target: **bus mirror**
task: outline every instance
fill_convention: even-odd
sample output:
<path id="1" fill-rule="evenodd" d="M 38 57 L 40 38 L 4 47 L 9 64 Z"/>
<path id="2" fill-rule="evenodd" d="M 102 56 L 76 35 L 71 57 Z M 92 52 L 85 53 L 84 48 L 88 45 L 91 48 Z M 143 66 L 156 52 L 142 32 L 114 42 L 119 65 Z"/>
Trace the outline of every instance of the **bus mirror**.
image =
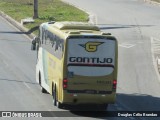
<path id="1" fill-rule="evenodd" d="M 33 41 L 34 39 L 36 43 L 39 43 L 39 39 L 40 41 L 39 37 L 34 37 Z"/>
<path id="2" fill-rule="evenodd" d="M 31 50 L 36 50 L 36 40 L 34 38 L 32 41 Z"/>
<path id="3" fill-rule="evenodd" d="M 32 41 L 31 50 L 36 50 L 36 43 L 39 43 L 39 37 L 34 37 Z"/>

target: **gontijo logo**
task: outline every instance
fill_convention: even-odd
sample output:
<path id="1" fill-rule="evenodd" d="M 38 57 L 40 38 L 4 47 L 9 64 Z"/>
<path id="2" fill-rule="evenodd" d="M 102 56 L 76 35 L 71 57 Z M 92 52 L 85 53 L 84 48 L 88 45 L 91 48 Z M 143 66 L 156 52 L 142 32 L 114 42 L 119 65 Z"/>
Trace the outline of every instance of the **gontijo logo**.
<path id="1" fill-rule="evenodd" d="M 78 44 L 83 47 L 84 47 L 86 51 L 91 52 L 96 52 L 99 45 L 103 44 L 105 42 L 88 42 L 85 44 Z"/>

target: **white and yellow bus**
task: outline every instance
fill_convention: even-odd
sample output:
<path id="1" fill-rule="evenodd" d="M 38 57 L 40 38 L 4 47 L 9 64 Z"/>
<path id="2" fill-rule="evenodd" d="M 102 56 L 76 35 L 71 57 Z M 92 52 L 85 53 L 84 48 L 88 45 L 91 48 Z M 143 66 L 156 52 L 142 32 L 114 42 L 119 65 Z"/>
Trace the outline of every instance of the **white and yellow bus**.
<path id="1" fill-rule="evenodd" d="M 97 26 L 88 23 L 76 22 L 48 22 L 40 25 L 39 30 L 39 36 L 35 38 L 32 42 L 32 50 L 37 50 L 37 54 L 36 77 L 37 82 L 39 83 L 42 89 L 42 92 L 46 92 L 50 93 L 53 97 L 53 101 L 54 105 L 60 107 L 64 104 L 90 104 L 103 106 L 102 109 L 107 109 L 107 105 L 115 102 L 116 96 L 117 77 L 118 57 L 118 49 L 117 42 L 116 38 L 107 33 L 102 32 Z"/>

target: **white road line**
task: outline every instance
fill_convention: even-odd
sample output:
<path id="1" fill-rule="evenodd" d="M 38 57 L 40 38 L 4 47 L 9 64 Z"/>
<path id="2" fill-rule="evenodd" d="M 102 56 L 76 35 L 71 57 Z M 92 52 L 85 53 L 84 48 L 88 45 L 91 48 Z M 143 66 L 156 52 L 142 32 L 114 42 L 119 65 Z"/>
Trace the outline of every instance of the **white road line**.
<path id="1" fill-rule="evenodd" d="M 156 41 L 160 42 L 160 39 L 153 37 L 151 37 L 152 42 L 153 40 Z"/>
<path id="2" fill-rule="evenodd" d="M 23 82 L 25 86 L 29 89 L 31 89 L 31 87 L 30 87 L 24 82 Z"/>
<path id="3" fill-rule="evenodd" d="M 128 48 L 134 47 L 136 44 L 124 43 L 118 45 L 121 47 Z"/>
<path id="4" fill-rule="evenodd" d="M 153 65 L 155 69 L 158 79 L 159 83 L 160 81 L 160 77 L 157 64 L 157 57 L 155 60 L 154 54 L 157 52 L 154 52 L 154 49 L 153 46 L 154 48 L 153 44 L 155 40 L 160 42 L 160 40 L 156 38 L 152 37 L 150 37 L 151 41 L 151 51 L 153 63 Z"/>
<path id="5" fill-rule="evenodd" d="M 160 49 L 160 45 L 159 47 L 155 47 L 154 50 L 155 51 L 159 51 Z"/>
<path id="6" fill-rule="evenodd" d="M 154 53 L 158 55 L 159 54 L 160 56 L 160 51 L 158 52 L 159 51 L 155 52 Z"/>

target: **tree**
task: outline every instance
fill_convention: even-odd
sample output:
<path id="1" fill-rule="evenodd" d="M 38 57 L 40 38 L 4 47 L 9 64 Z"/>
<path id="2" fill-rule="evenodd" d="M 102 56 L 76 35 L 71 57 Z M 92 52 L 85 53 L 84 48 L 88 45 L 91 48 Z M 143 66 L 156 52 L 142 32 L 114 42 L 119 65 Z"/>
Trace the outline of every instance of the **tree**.
<path id="1" fill-rule="evenodd" d="M 34 16 L 33 17 L 34 19 L 38 18 L 38 0 L 34 0 Z"/>

